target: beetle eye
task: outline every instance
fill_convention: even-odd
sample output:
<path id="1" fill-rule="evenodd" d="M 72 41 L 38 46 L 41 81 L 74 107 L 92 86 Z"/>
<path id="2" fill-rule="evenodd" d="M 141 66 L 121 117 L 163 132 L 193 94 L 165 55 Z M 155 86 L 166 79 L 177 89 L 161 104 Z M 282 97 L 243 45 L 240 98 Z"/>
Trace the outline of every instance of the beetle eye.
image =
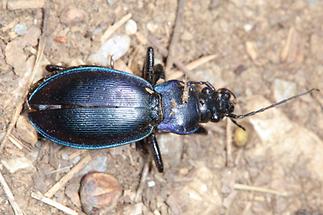
<path id="1" fill-rule="evenodd" d="M 202 93 L 205 94 L 209 95 L 210 93 L 211 95 L 211 89 L 208 87 L 206 87 L 202 89 Z"/>
<path id="2" fill-rule="evenodd" d="M 231 96 L 229 93 L 225 92 L 224 94 L 223 92 L 223 96 L 224 98 L 229 100 Z"/>
<path id="3" fill-rule="evenodd" d="M 219 122 L 217 121 L 221 120 L 220 115 L 218 113 L 214 112 L 211 117 L 211 120 L 214 122 Z"/>
<path id="4" fill-rule="evenodd" d="M 229 110 L 229 114 L 230 113 L 234 112 L 234 105 L 230 104 Z"/>

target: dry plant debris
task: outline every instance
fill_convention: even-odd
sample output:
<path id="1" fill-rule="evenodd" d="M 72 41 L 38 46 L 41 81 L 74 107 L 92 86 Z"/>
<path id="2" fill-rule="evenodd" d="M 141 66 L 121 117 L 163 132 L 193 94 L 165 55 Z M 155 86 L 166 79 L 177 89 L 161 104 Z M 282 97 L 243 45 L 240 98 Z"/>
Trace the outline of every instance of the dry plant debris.
<path id="1" fill-rule="evenodd" d="M 323 53 L 322 24 L 323 2 L 311 0 L 281 1 L 263 1 L 259 2 L 238 0 L 228 1 L 211 0 L 207 1 L 154 1 L 142 0 L 125 2 L 116 0 L 81 1 L 5 0 L 0 2 L 0 136 L 1 143 L 0 170 L 0 214 L 84 214 L 78 194 L 82 177 L 92 171 L 102 170 L 115 178 L 118 200 L 110 209 L 109 214 L 239 214 L 323 214 L 323 150 L 323 113 L 322 92 L 302 98 L 277 109 L 245 119 L 250 126 L 247 144 L 239 148 L 232 144 L 231 136 L 235 137 L 234 125 L 226 126 L 225 122 L 204 125 L 208 130 L 208 135 L 197 135 L 183 136 L 164 134 L 158 135 L 167 172 L 159 175 L 132 145 L 111 149 L 85 152 L 55 145 L 36 136 L 25 115 L 24 102 L 30 86 L 45 75 L 44 64 L 53 64 L 72 66 L 91 63 L 88 58 L 97 52 L 108 41 L 119 35 L 124 35 L 129 43 L 113 67 L 139 75 L 147 46 L 154 46 L 156 54 L 156 62 L 167 65 L 166 79 L 208 80 L 217 88 L 228 87 L 238 96 L 236 113 L 243 113 L 312 87 L 323 89 Z M 105 65 L 112 56 L 105 56 L 114 52 L 104 52 L 100 59 Z M 118 51 L 120 46 L 115 46 L 112 51 Z"/>

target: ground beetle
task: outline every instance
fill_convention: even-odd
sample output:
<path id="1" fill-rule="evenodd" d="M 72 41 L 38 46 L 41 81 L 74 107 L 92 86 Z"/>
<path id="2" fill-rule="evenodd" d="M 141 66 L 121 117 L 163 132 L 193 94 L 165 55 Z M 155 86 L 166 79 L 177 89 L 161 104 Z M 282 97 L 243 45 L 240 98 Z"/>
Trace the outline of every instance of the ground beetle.
<path id="1" fill-rule="evenodd" d="M 229 90 L 225 88 L 216 89 L 208 82 L 184 82 L 177 80 L 172 80 L 157 84 L 158 80 L 165 75 L 161 65 L 154 66 L 154 56 L 152 48 L 148 48 L 143 73 L 143 78 L 128 73 L 105 67 L 93 66 L 83 66 L 67 68 L 53 65 L 48 65 L 45 69 L 56 74 L 38 82 L 28 96 L 27 103 L 29 110 L 29 118 L 38 133 L 57 144 L 82 149 L 95 149 L 115 147 L 126 144 L 141 141 L 151 150 L 159 172 L 163 172 L 163 163 L 154 132 L 169 132 L 183 135 L 201 132 L 200 123 L 217 122 L 228 116 L 236 125 L 241 126 L 234 120 L 255 114 L 297 97 L 313 91 L 314 89 L 253 112 L 242 115 L 233 114 L 235 95 Z"/>

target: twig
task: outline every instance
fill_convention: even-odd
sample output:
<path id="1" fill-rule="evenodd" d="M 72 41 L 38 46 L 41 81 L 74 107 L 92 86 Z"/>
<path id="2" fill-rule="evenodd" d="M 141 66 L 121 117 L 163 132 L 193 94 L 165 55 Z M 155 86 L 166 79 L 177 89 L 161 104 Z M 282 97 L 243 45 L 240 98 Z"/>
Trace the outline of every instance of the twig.
<path id="1" fill-rule="evenodd" d="M 39 40 L 38 47 L 37 57 L 36 58 L 33 69 L 31 70 L 30 74 L 26 73 L 24 77 L 28 77 L 28 79 L 25 83 L 20 94 L 15 102 L 16 104 L 16 108 L 12 116 L 9 124 L 5 134 L 1 141 L 0 146 L 0 151 L 2 151 L 14 127 L 23 108 L 23 105 L 25 101 L 25 99 L 28 93 L 28 90 L 34 79 L 36 72 L 39 68 L 41 59 L 42 58 L 46 42 L 46 30 L 48 17 L 44 10 L 43 14 L 44 18 L 43 23 L 43 30 L 42 35 Z"/>
<path id="2" fill-rule="evenodd" d="M 238 166 L 242 157 L 244 150 L 241 148 L 239 148 L 236 156 L 235 157 L 234 163 L 232 163 L 236 166 Z"/>
<path id="3" fill-rule="evenodd" d="M 231 121 L 227 118 L 226 131 L 226 165 L 227 167 L 231 167 L 233 166 L 232 149 L 232 125 Z"/>
<path id="4" fill-rule="evenodd" d="M 15 135 L 10 134 L 8 138 L 10 142 L 14 144 L 15 146 L 21 150 L 23 149 L 23 145 L 21 141 L 14 136 Z"/>
<path id="5" fill-rule="evenodd" d="M 189 70 L 193 70 L 198 67 L 209 62 L 210 61 L 216 58 L 218 56 L 216 55 L 206 55 L 208 56 L 204 56 L 198 59 L 193 61 L 190 63 L 186 65 L 186 68 Z"/>
<path id="6" fill-rule="evenodd" d="M 147 39 L 139 32 L 136 33 L 137 38 L 141 43 L 145 45 L 149 43 L 151 43 L 151 45 L 158 49 L 158 50 L 164 58 L 168 56 L 168 50 L 161 45 L 154 36 L 150 35 L 149 35 Z M 185 66 L 184 64 L 179 61 L 175 59 L 173 59 L 173 63 L 181 70 L 185 73 L 187 73 L 189 71 Z"/>
<path id="7" fill-rule="evenodd" d="M 71 179 L 73 178 L 75 174 L 81 170 L 91 159 L 91 157 L 92 156 L 88 155 L 84 158 L 76 165 L 64 176 L 52 187 L 48 190 L 45 194 L 46 197 L 50 198 L 61 188 Z"/>
<path id="8" fill-rule="evenodd" d="M 68 159 L 71 160 L 87 152 L 85 151 L 87 150 L 77 150 L 74 152 L 70 155 L 69 155 Z"/>
<path id="9" fill-rule="evenodd" d="M 181 77 L 184 74 L 189 77 L 189 71 L 195 69 L 200 66 L 216 58 L 218 56 L 216 55 L 207 55 L 209 56 L 205 56 L 193 61 L 190 63 L 186 65 L 174 58 L 173 61 L 174 65 L 180 70 L 171 70 L 171 74 L 167 75 L 167 79 L 177 79 Z M 150 35 L 149 35 L 147 39 L 140 33 L 138 31 L 136 34 L 138 40 L 143 44 L 147 44 L 148 42 L 158 50 L 163 57 L 167 57 L 168 55 L 168 50 L 161 45 L 154 36 Z M 178 71 L 181 70 L 182 72 Z"/>
<path id="10" fill-rule="evenodd" d="M 38 192 L 36 193 L 32 192 L 31 195 L 31 197 L 38 200 L 43 202 L 44 203 L 54 207 L 62 211 L 67 214 L 71 215 L 75 215 L 79 214 L 75 211 L 55 201 L 42 195 L 42 194 Z"/>
<path id="11" fill-rule="evenodd" d="M 52 171 L 47 173 L 46 174 L 46 175 L 50 175 L 55 173 L 64 172 L 71 169 L 72 167 L 72 165 L 64 167 L 63 167 Z"/>
<path id="12" fill-rule="evenodd" d="M 234 189 L 238 190 L 247 191 L 252 191 L 256 192 L 267 193 L 276 195 L 281 196 L 288 196 L 288 193 L 286 192 L 281 192 L 276 190 L 260 187 L 246 185 L 242 184 L 236 184 L 238 183 L 234 184 Z"/>
<path id="13" fill-rule="evenodd" d="M 135 202 L 139 202 L 141 197 L 142 197 L 142 194 L 143 190 L 147 177 L 149 169 L 149 167 L 148 162 L 145 162 L 145 164 L 142 170 L 141 179 L 140 178 L 140 183 L 137 189 L 135 198 Z"/>
<path id="14" fill-rule="evenodd" d="M 214 59 L 218 56 L 216 55 L 207 55 L 209 56 L 205 56 L 193 61 L 190 63 L 184 66 L 187 71 L 190 71 L 195 69 L 204 64 L 205 64 Z M 168 78 L 171 79 L 178 79 L 184 74 L 177 70 L 171 70 L 170 74 Z M 177 66 L 175 62 L 174 62 L 176 66 Z M 186 71 L 186 75 L 188 74 Z M 179 66 L 178 68 L 180 68 Z"/>
<path id="15" fill-rule="evenodd" d="M 253 203 L 254 202 L 249 201 L 249 203 L 248 201 L 242 212 L 242 215 L 245 215 L 250 214 L 250 209 Z"/>
<path id="16" fill-rule="evenodd" d="M 149 42 L 155 47 L 159 50 L 163 57 L 165 57 L 169 56 L 169 51 L 160 45 L 158 41 L 154 37 L 150 35 L 148 38 Z M 181 70 L 187 75 L 189 71 L 183 63 L 175 59 L 173 59 L 173 63 Z"/>
<path id="17" fill-rule="evenodd" d="M 133 14 L 129 13 L 123 17 L 117 22 L 115 23 L 107 29 L 104 33 L 101 38 L 101 43 L 105 42 L 108 38 L 124 24 L 133 16 L 131 15 Z"/>
<path id="18" fill-rule="evenodd" d="M 7 9 L 7 6 L 8 0 L 4 0 L 2 1 L 3 5 L 2 3 L 2 9 L 5 10 Z"/>
<path id="19" fill-rule="evenodd" d="M 6 181 L 1 172 L 0 173 L 0 184 L 1 184 L 6 195 L 11 206 L 14 211 L 14 214 L 17 215 L 23 215 L 23 213 L 19 206 L 16 202 L 14 198 L 13 193 L 11 191 L 9 186 Z"/>
<path id="20" fill-rule="evenodd" d="M 0 29 L 2 32 L 5 32 L 9 30 L 15 26 L 17 22 L 16 20 L 15 20 L 11 22 Z"/>
<path id="21" fill-rule="evenodd" d="M 185 0 L 178 0 L 177 13 L 175 23 L 173 30 L 172 38 L 171 39 L 168 50 L 168 55 L 166 63 L 166 71 L 170 70 L 173 64 L 174 60 L 173 60 L 175 52 L 176 46 L 178 40 L 180 29 L 180 25 L 181 25 L 184 13 Z"/>

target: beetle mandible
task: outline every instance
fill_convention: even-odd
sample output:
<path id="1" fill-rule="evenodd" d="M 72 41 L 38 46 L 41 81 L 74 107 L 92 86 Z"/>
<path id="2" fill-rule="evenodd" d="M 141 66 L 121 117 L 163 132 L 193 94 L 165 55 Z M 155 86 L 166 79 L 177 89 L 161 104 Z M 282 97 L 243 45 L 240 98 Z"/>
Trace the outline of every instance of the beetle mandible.
<path id="1" fill-rule="evenodd" d="M 215 89 L 210 83 L 202 81 L 196 82 L 192 81 L 184 82 L 177 80 L 172 80 L 157 84 L 158 79 L 164 78 L 163 67 L 159 64 L 154 66 L 154 55 L 153 48 L 149 47 L 147 51 L 142 78 L 125 72 L 106 67 L 93 66 L 63 67 L 52 65 L 45 66 L 47 70 L 56 74 L 38 82 L 28 95 L 27 102 L 29 119 L 38 132 L 44 137 L 55 143 L 70 147 L 82 149 L 90 149 L 111 148 L 134 142 L 141 141 L 151 150 L 156 165 L 159 172 L 163 172 L 163 164 L 161 155 L 155 135 L 156 132 L 168 132 L 183 135 L 197 133 L 203 130 L 200 123 L 217 122 L 228 116 L 235 124 L 241 127 L 235 120 L 250 116 L 311 92 L 316 88 L 255 111 L 241 115 L 234 114 L 234 103 L 235 95 L 229 90 L 225 88 Z"/>

